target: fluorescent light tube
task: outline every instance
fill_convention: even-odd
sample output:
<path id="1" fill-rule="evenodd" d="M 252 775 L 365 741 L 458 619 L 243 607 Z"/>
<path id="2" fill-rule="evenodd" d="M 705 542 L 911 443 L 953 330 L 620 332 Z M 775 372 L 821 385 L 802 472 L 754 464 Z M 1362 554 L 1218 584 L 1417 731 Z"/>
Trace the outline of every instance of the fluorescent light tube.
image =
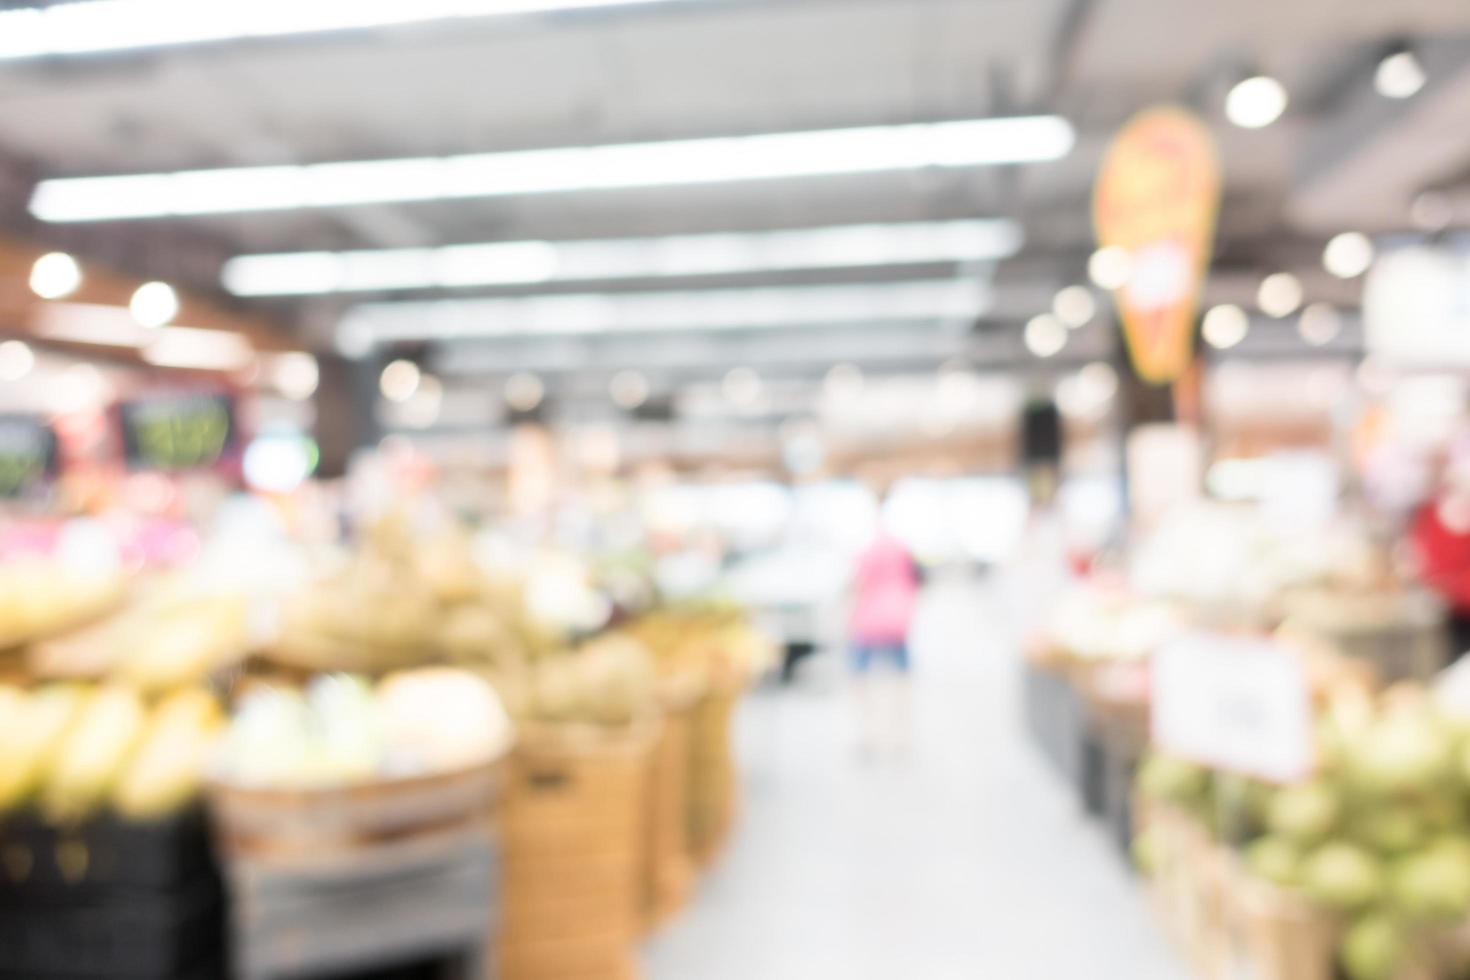
<path id="1" fill-rule="evenodd" d="M 1071 124 L 1059 116 L 1029 116 L 633 144 L 529 150 L 435 158 L 420 158 L 43 180 L 30 201 L 31 214 L 44 221 L 62 223 L 344 206 L 351 205 L 726 182 L 821 175 L 869 173 L 932 167 L 966 167 L 1052 160 L 1067 155 L 1076 140 Z"/>
<path id="2" fill-rule="evenodd" d="M 856 225 L 747 233 L 728 233 L 550 243 L 533 241 L 462 245 L 431 249 L 291 253 L 235 257 L 227 262 L 221 275 L 224 286 L 236 296 L 274 296 L 543 283 L 551 281 L 588 281 L 750 273 L 785 270 L 873 267 L 919 263 L 992 261 L 1014 256 L 1024 240 L 1020 226 L 1006 219 Z"/>
<path id="3" fill-rule="evenodd" d="M 973 319 L 986 313 L 992 299 L 987 284 L 973 280 L 946 279 L 865 285 L 838 285 L 665 292 L 603 293 L 408 303 L 363 304 L 351 310 L 339 325 L 338 342 L 344 353 L 361 354 L 376 344 L 405 341 L 525 335 L 587 334 L 626 331 L 712 330 L 865 323 Z"/>
<path id="4" fill-rule="evenodd" d="M 0 60 L 82 55 L 264 37 L 276 37 L 449 20 L 679 2 L 696 0 L 85 0 L 77 2 L 16 9 L 0 13 Z"/>
<path id="5" fill-rule="evenodd" d="M 205 370 L 235 370 L 248 366 L 256 354 L 248 339 L 239 334 L 226 331 L 183 327 L 162 327 L 149 332 L 149 339 L 141 354 L 145 361 L 156 366 Z"/>
<path id="6" fill-rule="evenodd" d="M 141 348 L 153 332 L 137 323 L 128 307 L 96 304 L 70 303 L 48 303 L 39 307 L 35 332 L 38 337 L 59 342 L 119 347 Z"/>

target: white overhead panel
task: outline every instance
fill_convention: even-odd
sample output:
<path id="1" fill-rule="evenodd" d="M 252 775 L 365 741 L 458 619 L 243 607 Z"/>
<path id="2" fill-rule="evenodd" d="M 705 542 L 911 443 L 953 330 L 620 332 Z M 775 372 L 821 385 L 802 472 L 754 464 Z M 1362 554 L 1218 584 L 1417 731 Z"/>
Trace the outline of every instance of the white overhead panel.
<path id="1" fill-rule="evenodd" d="M 456 19 L 491 17 L 601 8 L 700 3 L 709 0 L 411 0 L 153 0 L 85 0 L 39 7 L 25 7 L 0 13 L 0 60 L 83 55 L 215 42 L 356 30 Z"/>
<path id="2" fill-rule="evenodd" d="M 281 211 L 402 202 L 450 200 L 562 192 L 684 185 L 930 168 L 957 168 L 1053 160 L 1067 155 L 1076 139 L 1070 123 L 1058 116 L 1026 116 L 612 145 L 288 166 L 243 167 L 167 173 L 51 179 L 38 184 L 29 207 L 40 220 L 63 223 L 265 211 Z"/>
<path id="3" fill-rule="evenodd" d="M 976 280 L 947 279 L 864 285 L 757 288 L 679 292 L 598 293 L 411 303 L 365 304 L 351 309 L 338 328 L 338 346 L 347 354 L 360 354 L 384 343 L 527 335 L 593 335 L 617 332 L 719 330 L 913 321 L 926 322 L 975 319 L 984 314 L 992 302 L 989 284 Z"/>
<path id="4" fill-rule="evenodd" d="M 221 275 L 226 288 L 237 296 L 308 295 L 335 293 L 755 273 L 788 270 L 871 267 L 928 263 L 994 261 L 1016 255 L 1024 239 L 1020 226 L 1007 219 L 860 225 L 750 233 L 731 233 L 563 242 L 524 241 L 458 245 L 428 249 L 371 250 L 239 256 L 227 262 Z"/>

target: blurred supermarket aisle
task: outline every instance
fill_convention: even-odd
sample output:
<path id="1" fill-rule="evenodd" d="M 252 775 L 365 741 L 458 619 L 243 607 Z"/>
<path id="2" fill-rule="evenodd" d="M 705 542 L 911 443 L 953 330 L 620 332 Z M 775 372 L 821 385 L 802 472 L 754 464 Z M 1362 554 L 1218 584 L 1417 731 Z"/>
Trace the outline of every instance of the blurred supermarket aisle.
<path id="1" fill-rule="evenodd" d="M 1116 853 L 1023 739 L 1017 714 L 1014 644 L 997 589 L 970 581 L 942 581 L 930 587 L 915 635 L 914 746 L 910 760 L 862 763 L 855 752 L 852 709 L 836 657 L 818 657 L 795 690 L 761 692 L 747 701 L 740 732 L 746 768 L 746 803 L 736 838 L 687 911 L 648 944 L 650 980 L 780 980 L 836 975 L 861 980 L 907 976 L 926 978 L 1126 976 L 1134 980 L 1172 980 L 1183 975 L 1148 918 L 1143 896 Z"/>

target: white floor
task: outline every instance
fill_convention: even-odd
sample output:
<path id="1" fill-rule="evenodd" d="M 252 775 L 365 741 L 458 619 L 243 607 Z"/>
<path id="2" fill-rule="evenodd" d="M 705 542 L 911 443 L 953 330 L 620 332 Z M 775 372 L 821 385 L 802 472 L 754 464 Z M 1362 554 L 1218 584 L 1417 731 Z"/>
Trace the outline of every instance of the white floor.
<path id="1" fill-rule="evenodd" d="M 1075 798 L 1026 742 L 1019 721 L 1014 634 L 996 592 L 966 581 L 931 586 L 915 635 L 913 750 L 906 759 L 861 760 L 856 749 L 856 711 L 837 657 L 817 657 L 793 689 L 758 691 L 746 701 L 738 732 L 745 768 L 745 807 L 734 839 L 686 912 L 649 942 L 646 960 L 650 980 L 1114 980 L 1173 980 L 1186 976 L 1150 921 L 1140 890 L 1099 828 L 1081 815 Z"/>

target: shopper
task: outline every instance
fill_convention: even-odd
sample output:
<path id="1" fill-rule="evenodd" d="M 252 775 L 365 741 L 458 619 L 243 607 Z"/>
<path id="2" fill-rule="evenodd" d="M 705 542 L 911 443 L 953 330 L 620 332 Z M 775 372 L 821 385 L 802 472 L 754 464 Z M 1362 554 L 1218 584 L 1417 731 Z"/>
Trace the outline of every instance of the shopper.
<path id="1" fill-rule="evenodd" d="M 907 748 L 909 721 L 907 678 L 910 667 L 909 635 L 921 588 L 921 573 L 907 546 L 880 522 L 876 538 L 859 554 L 853 574 L 849 636 L 861 726 L 859 749 L 864 756 L 872 756 L 884 742 L 899 753 Z M 891 668 L 892 680 L 880 691 L 873 677 L 874 668 L 882 662 Z M 881 731 L 881 699 L 888 702 L 889 731 L 886 740 Z"/>
<path id="2" fill-rule="evenodd" d="M 1421 577 L 1425 584 L 1438 593 L 1448 608 L 1452 658 L 1458 658 L 1470 650 L 1470 450 L 1470 446 L 1461 445 L 1444 465 L 1438 491 L 1414 515 L 1411 528 L 1411 538 Z"/>

